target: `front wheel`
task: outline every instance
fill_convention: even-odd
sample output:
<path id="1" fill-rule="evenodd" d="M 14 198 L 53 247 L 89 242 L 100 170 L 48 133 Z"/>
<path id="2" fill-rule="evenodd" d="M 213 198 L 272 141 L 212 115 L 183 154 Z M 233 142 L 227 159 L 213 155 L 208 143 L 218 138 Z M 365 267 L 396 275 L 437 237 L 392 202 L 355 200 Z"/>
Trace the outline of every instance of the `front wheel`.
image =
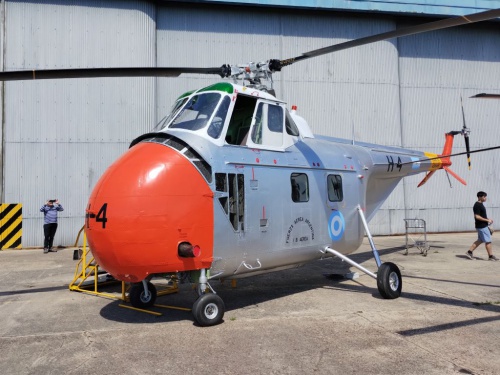
<path id="1" fill-rule="evenodd" d="M 225 307 L 222 299 L 216 294 L 208 293 L 200 296 L 194 303 L 192 311 L 194 318 L 199 325 L 204 327 L 207 326 L 212 326 L 218 324 L 222 321 L 224 314 Z"/>
<path id="2" fill-rule="evenodd" d="M 132 285 L 129 292 L 129 298 L 131 303 L 133 307 L 140 308 L 147 308 L 153 306 L 156 300 L 157 294 L 156 287 L 152 283 L 148 281 L 147 284 L 148 290 L 148 294 L 145 293 L 144 287 L 142 282 Z"/>
<path id="3" fill-rule="evenodd" d="M 377 285 L 379 292 L 383 298 L 388 299 L 394 299 L 398 298 L 401 294 L 402 288 L 402 280 L 400 271 L 398 267 L 394 264 L 390 262 L 386 262 L 381 265 L 378 270 L 377 275 Z"/>

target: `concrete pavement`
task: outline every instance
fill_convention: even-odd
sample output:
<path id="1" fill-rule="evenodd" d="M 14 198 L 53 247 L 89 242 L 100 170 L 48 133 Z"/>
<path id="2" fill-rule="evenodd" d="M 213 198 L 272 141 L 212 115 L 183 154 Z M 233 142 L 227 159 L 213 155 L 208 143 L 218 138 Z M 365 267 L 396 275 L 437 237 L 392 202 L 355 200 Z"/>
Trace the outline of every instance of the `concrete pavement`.
<path id="1" fill-rule="evenodd" d="M 112 374 L 192 374 L 202 372 L 212 374 L 496 374 L 500 373 L 500 262 L 488 262 L 484 245 L 474 252 L 481 260 L 467 260 L 464 253 L 475 238 L 475 233 L 448 234 L 428 234 L 430 249 L 426 258 L 415 247 L 404 256 L 405 236 L 375 237 L 382 261 L 392 261 L 400 267 L 403 277 L 403 294 L 398 300 L 384 300 L 380 296 L 374 279 L 361 273 L 358 279 L 340 281 L 327 278 L 323 274 L 344 272 L 349 268 L 338 259 L 318 261 L 303 267 L 239 280 L 236 289 L 229 284 L 212 284 L 227 305 L 223 324 L 203 329 L 195 325 L 190 312 L 153 308 L 164 313 L 159 317 L 119 307 L 120 301 L 69 291 L 68 286 L 74 275 L 73 247 L 44 255 L 41 250 L 0 250 L 0 374 L 78 374 L 86 372 Z M 178 294 L 158 298 L 157 303 L 191 308 L 197 296 L 185 283 Z M 375 272 L 376 266 L 367 240 L 351 258 Z M 493 247 L 500 257 L 500 244 L 495 233 Z"/>

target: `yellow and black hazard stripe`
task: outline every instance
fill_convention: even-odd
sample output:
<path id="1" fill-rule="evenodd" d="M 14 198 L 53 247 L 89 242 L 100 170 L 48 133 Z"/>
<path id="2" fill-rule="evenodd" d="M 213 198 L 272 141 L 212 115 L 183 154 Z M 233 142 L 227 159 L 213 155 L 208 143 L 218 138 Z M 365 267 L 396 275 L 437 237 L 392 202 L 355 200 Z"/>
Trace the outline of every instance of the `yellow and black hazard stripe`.
<path id="1" fill-rule="evenodd" d="M 2 203 L 0 206 L 0 249 L 15 248 L 21 248 L 22 234 L 22 204 L 6 204 Z"/>

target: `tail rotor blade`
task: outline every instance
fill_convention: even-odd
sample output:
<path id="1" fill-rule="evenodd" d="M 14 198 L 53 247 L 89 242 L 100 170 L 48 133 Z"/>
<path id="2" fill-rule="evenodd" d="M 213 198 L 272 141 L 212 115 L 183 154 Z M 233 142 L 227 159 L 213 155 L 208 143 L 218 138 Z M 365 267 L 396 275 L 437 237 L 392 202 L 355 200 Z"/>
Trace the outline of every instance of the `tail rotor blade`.
<path id="1" fill-rule="evenodd" d="M 465 141 L 467 156 L 467 158 L 469 170 L 471 170 L 470 152 L 469 139 L 468 135 L 465 135 L 464 137 Z"/>
<path id="2" fill-rule="evenodd" d="M 419 183 L 417 187 L 420 187 L 425 184 L 436 171 L 437 170 L 435 170 L 431 171 L 427 172 L 427 173 L 423 180 Z"/>
<path id="3" fill-rule="evenodd" d="M 470 131 L 466 126 L 466 124 L 464 112 L 462 97 L 461 98 L 461 108 L 462 112 L 463 124 L 462 133 L 464 137 L 466 149 L 467 159 L 469 171 L 470 169 L 471 171 L 470 149 L 469 142 L 469 135 Z"/>
<path id="4" fill-rule="evenodd" d="M 443 167 L 444 170 L 450 174 L 461 183 L 464 185 L 467 185 L 466 181 L 459 176 L 448 167 Z"/>

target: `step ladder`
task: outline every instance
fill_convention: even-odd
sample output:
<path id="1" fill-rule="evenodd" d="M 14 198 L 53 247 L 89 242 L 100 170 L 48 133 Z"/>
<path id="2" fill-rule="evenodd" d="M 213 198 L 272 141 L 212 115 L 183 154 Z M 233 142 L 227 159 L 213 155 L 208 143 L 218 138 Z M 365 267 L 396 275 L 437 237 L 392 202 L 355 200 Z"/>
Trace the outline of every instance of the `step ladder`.
<path id="1" fill-rule="evenodd" d="M 73 259 L 78 261 L 73 278 L 69 285 L 69 289 L 71 290 L 113 299 L 119 299 L 129 303 L 128 292 L 131 285 L 127 282 L 117 280 L 104 270 L 100 268 L 92 254 L 90 249 L 87 245 L 87 240 L 84 225 L 78 234 L 75 244 L 76 248 L 81 234 L 83 231 L 83 245 L 82 249 L 74 250 Z M 157 289 L 157 296 L 169 294 L 178 292 L 178 283 L 176 278 L 171 278 L 169 283 Z M 117 283 L 121 283 L 121 292 L 113 294 L 102 291 L 102 287 Z"/>

